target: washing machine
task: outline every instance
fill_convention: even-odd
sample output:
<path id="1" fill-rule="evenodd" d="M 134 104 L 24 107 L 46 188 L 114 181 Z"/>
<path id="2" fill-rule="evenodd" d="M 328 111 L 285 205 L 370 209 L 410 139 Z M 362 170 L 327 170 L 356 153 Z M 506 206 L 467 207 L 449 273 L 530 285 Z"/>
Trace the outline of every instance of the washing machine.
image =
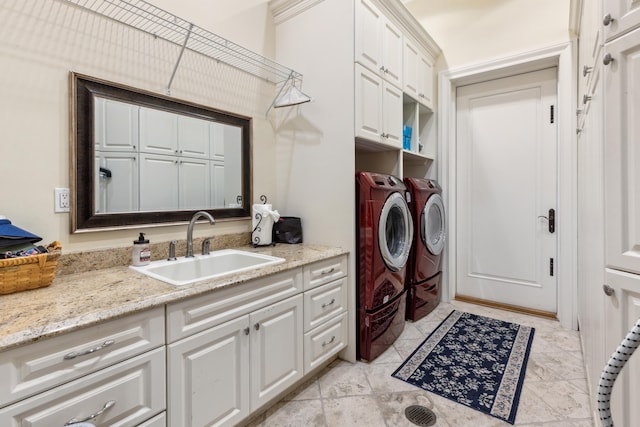
<path id="1" fill-rule="evenodd" d="M 405 287 L 406 271 L 413 235 L 413 224 L 406 199 L 406 188 L 402 180 L 390 175 L 367 172 L 356 173 L 357 235 L 357 252 L 358 274 L 356 279 L 358 306 L 357 327 L 359 338 L 356 345 L 358 358 L 370 361 L 382 353 L 391 345 L 404 329 L 406 298 Z"/>
<path id="2" fill-rule="evenodd" d="M 441 266 L 446 232 L 444 207 L 441 188 L 436 181 L 427 179 L 405 178 L 404 182 L 409 194 L 409 207 L 414 223 L 415 233 L 408 263 L 406 286 L 407 297 L 406 318 L 415 321 L 429 313 L 439 304 L 441 291 Z"/>

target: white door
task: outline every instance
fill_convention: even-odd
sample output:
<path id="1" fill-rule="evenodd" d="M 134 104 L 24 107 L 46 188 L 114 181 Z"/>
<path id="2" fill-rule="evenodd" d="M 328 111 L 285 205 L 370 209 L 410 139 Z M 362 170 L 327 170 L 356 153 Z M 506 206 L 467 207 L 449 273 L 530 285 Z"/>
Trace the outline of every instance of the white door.
<path id="1" fill-rule="evenodd" d="M 556 126 L 553 115 L 557 92 L 556 67 L 544 70 L 484 82 L 458 88 L 457 99 L 457 219 L 457 294 L 475 299 L 516 306 L 552 313 L 557 313 L 556 278 L 556 234 L 550 226 L 551 209 L 555 210 L 557 197 Z"/>

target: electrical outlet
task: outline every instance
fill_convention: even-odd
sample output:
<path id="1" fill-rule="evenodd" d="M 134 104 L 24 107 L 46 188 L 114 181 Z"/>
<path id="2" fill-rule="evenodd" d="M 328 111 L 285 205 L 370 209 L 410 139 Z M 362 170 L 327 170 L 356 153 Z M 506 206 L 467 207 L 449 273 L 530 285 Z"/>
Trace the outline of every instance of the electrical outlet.
<path id="1" fill-rule="evenodd" d="M 54 188 L 54 208 L 56 213 L 63 212 L 70 212 L 70 190 L 67 188 Z"/>

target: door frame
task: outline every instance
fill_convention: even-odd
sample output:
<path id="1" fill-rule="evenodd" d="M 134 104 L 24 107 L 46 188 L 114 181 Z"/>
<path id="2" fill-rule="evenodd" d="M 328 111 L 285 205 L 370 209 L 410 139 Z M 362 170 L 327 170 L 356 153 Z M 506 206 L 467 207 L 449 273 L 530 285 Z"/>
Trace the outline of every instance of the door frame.
<path id="1" fill-rule="evenodd" d="M 443 189 L 443 198 L 449 220 L 447 249 L 443 255 L 443 282 L 443 301 L 450 301 L 456 293 L 457 276 L 456 261 L 456 192 L 457 184 L 456 175 L 457 153 L 456 126 L 456 88 L 460 86 L 555 66 L 558 70 L 557 118 L 558 204 L 558 260 L 557 265 L 558 295 L 558 319 L 563 327 L 577 331 L 577 136 L 575 131 L 577 127 L 577 89 L 574 78 L 577 74 L 576 40 L 570 42 L 478 64 L 443 71 L 439 73 L 438 103 L 439 119 L 438 152 L 439 158 L 438 179 Z"/>

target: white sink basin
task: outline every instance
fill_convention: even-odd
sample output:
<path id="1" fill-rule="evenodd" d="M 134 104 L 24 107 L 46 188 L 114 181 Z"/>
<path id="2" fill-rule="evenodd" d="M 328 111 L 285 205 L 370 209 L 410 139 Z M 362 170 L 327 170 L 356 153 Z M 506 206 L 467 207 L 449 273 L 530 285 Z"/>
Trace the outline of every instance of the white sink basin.
<path id="1" fill-rule="evenodd" d="M 148 276 L 176 286 L 186 285 L 198 281 L 210 279 L 283 262 L 286 259 L 267 255 L 230 249 L 211 252 L 209 255 L 198 255 L 191 258 L 180 258 L 174 261 L 165 260 L 152 262 L 148 265 L 137 267 L 131 266 L 130 268 Z"/>

